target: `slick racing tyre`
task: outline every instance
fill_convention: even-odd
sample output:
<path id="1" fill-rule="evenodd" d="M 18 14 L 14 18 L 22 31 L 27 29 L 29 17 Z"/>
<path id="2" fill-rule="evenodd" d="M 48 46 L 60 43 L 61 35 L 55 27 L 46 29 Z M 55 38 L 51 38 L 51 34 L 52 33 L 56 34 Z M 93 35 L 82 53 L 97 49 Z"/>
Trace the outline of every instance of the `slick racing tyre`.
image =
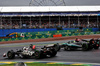
<path id="1" fill-rule="evenodd" d="M 88 45 L 87 44 L 83 44 L 82 47 L 83 52 L 84 51 L 88 50 Z"/>
<path id="2" fill-rule="evenodd" d="M 94 47 L 94 49 L 99 49 L 99 45 L 97 44 L 95 44 Z"/>
<path id="3" fill-rule="evenodd" d="M 54 47 L 56 51 L 59 51 L 60 50 L 60 46 L 57 42 L 57 44 L 54 44 Z"/>
<path id="4" fill-rule="evenodd" d="M 57 53 L 57 51 L 56 50 L 52 50 L 51 57 L 54 57 Z"/>
<path id="5" fill-rule="evenodd" d="M 9 59 L 13 59 L 15 56 L 15 52 L 14 54 L 13 50 L 10 51 L 9 52 L 8 50 L 7 55 Z"/>
<path id="6" fill-rule="evenodd" d="M 41 56 L 43 56 L 41 51 L 35 51 L 35 53 L 34 54 L 36 59 L 39 59 L 43 57 Z"/>
<path id="7" fill-rule="evenodd" d="M 88 44 L 88 49 L 91 50 L 93 49 L 93 45 L 92 44 Z"/>

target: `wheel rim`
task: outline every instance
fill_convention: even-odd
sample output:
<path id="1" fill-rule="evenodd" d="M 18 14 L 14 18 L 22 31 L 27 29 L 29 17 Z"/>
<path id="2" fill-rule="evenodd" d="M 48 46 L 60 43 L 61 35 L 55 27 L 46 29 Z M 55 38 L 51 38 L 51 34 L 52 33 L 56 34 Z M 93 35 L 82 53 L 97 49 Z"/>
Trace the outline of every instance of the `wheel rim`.
<path id="1" fill-rule="evenodd" d="M 82 48 L 83 50 L 87 50 L 87 48 L 84 44 Z"/>
<path id="2" fill-rule="evenodd" d="M 11 53 L 8 53 L 8 56 L 11 57 Z"/>
<path id="3" fill-rule="evenodd" d="M 36 51 L 35 56 L 39 56 L 39 52 L 37 52 Z"/>
<path id="4" fill-rule="evenodd" d="M 67 47 L 66 45 L 65 50 L 68 50 L 68 46 Z"/>
<path id="5" fill-rule="evenodd" d="M 59 47 L 60 49 L 59 44 L 55 44 L 55 50 L 58 51 L 59 51 Z"/>

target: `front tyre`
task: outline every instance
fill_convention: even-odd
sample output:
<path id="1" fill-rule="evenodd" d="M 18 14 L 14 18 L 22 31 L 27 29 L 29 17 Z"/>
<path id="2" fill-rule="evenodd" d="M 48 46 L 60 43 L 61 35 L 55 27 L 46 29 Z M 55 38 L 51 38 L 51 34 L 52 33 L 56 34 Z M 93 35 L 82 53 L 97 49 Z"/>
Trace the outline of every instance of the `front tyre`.
<path id="1" fill-rule="evenodd" d="M 82 50 L 84 51 L 88 50 L 88 45 L 84 44 L 82 46 Z"/>
<path id="2" fill-rule="evenodd" d="M 15 58 L 15 53 L 12 51 L 8 51 L 7 54 L 8 58 L 11 59 Z"/>

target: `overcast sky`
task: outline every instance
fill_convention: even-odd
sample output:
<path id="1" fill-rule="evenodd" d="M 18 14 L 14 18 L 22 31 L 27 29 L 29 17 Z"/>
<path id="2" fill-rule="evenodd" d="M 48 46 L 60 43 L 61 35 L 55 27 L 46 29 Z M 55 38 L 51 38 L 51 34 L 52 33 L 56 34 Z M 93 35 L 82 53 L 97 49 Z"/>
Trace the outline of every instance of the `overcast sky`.
<path id="1" fill-rule="evenodd" d="M 59 6 L 57 5 L 62 6 L 64 5 L 69 6 L 73 6 L 86 5 L 91 5 L 95 6 L 96 5 L 100 5 L 100 0 L 64 0 L 64 3 L 63 0 L 33 0 L 33 2 L 31 2 L 31 5 L 34 6 L 40 6 L 38 5 L 43 6 L 52 6 L 50 5 L 55 6 L 55 5 Z M 29 6 L 29 4 L 31 0 L 0 0 L 0 6 Z"/>

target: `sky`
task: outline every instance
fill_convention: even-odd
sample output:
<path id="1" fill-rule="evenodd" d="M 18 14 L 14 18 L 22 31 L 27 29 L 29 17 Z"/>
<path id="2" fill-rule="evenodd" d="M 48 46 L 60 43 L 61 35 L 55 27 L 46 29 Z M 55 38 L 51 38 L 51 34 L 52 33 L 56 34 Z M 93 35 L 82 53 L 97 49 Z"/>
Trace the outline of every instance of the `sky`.
<path id="1" fill-rule="evenodd" d="M 62 5 L 69 6 L 78 6 L 83 5 L 81 6 L 87 5 L 91 6 L 92 4 L 92 6 L 99 5 L 100 5 L 100 0 L 64 0 L 64 3 L 63 0 L 32 0 L 32 3 L 31 0 L 0 0 L 0 6 L 29 6 L 30 1 L 31 2 L 31 6 L 64 6 Z"/>

